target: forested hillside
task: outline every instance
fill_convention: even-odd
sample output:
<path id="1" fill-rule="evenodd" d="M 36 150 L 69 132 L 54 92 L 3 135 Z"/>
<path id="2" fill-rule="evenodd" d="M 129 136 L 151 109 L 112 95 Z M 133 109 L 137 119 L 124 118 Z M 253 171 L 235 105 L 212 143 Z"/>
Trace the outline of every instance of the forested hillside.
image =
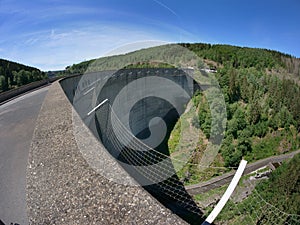
<path id="1" fill-rule="evenodd" d="M 215 74 L 223 91 L 227 107 L 227 127 L 224 142 L 221 151 L 226 166 L 236 166 L 240 160 L 242 156 L 251 161 L 286 152 L 299 148 L 300 114 L 300 90 L 297 80 L 299 81 L 299 64 L 300 60 L 284 54 L 275 51 L 256 49 L 243 48 L 223 45 L 199 45 L 195 44 L 186 46 L 202 57 L 217 63 L 219 72 Z M 199 112 L 200 126 L 208 138 L 209 133 L 208 130 L 210 122 L 208 105 L 200 108 Z M 198 96 L 204 104 L 205 106 L 205 101 L 204 97 Z"/>
<path id="2" fill-rule="evenodd" d="M 2 59 L 0 59 L 0 92 L 9 90 L 29 83 L 40 80 L 44 79 L 47 77 L 45 73 L 36 68 L 24 65 L 10 61 Z"/>
<path id="3" fill-rule="evenodd" d="M 216 77 L 222 89 L 226 104 L 227 118 L 226 130 L 222 145 L 217 158 L 213 164 L 217 166 L 233 167 L 237 167 L 242 157 L 251 162 L 274 155 L 283 154 L 300 148 L 300 91 L 299 82 L 300 60 L 291 56 L 274 51 L 259 49 L 244 48 L 225 45 L 193 44 L 182 44 L 203 58 L 208 67 L 213 69 L 217 69 Z M 192 125 L 201 129 L 203 135 L 194 154 L 189 164 L 178 173 L 180 177 L 188 183 L 196 183 L 202 180 L 209 179 L 198 167 L 193 165 L 200 162 L 203 151 L 206 147 L 210 135 L 211 121 L 212 123 L 210 109 L 204 94 L 200 92 L 194 96 L 193 101 L 197 107 L 198 117 L 192 119 Z M 180 128 L 180 122 L 178 122 L 169 141 L 170 152 L 173 152 L 177 141 Z M 217 175 L 215 170 L 211 176 Z"/>
<path id="4" fill-rule="evenodd" d="M 216 62 L 218 66 L 224 65 L 238 69 L 239 68 L 249 68 L 253 67 L 259 70 L 266 70 L 264 69 L 282 71 L 284 68 L 286 72 L 295 74 L 300 77 L 300 60 L 287 54 L 272 50 L 253 48 L 242 47 L 226 45 L 221 45 L 201 44 L 195 44 L 183 43 L 182 46 L 186 47 L 201 57 Z"/>
<path id="5" fill-rule="evenodd" d="M 197 55 L 206 60 L 207 64 L 213 68 L 226 66 L 236 68 L 254 68 L 260 70 L 267 70 L 274 73 L 288 73 L 291 75 L 299 77 L 300 75 L 300 60 L 290 55 L 271 50 L 264 49 L 240 47 L 227 45 L 216 45 L 200 43 L 195 44 L 183 43 L 181 45 L 196 53 Z M 94 58 L 93 60 L 85 61 L 78 64 L 74 64 L 66 68 L 65 73 L 68 74 L 84 73 L 90 64 L 96 61 Z M 122 61 L 122 55 L 118 56 L 114 56 L 104 57 L 96 60 L 104 64 L 111 64 L 111 66 L 117 65 L 118 63 Z M 126 54 L 126 57 L 131 57 L 134 62 L 152 50 L 150 48 L 145 50 L 141 50 Z"/>

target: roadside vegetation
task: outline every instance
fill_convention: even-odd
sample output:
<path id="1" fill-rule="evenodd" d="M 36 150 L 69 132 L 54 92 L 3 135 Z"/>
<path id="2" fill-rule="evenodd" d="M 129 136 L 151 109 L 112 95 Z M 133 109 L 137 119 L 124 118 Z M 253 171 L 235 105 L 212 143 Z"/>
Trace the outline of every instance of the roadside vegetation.
<path id="1" fill-rule="evenodd" d="M 8 60 L 0 59 L 0 92 L 1 92 L 16 88 L 26 84 L 28 84 L 32 82 L 42 80 L 47 78 L 47 75 L 43 72 L 36 68 L 9 61 Z"/>

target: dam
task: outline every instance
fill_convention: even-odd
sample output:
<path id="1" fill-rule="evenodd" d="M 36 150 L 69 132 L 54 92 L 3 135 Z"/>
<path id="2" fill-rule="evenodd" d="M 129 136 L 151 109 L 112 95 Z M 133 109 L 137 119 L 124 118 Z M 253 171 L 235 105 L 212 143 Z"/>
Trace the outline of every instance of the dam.
<path id="1" fill-rule="evenodd" d="M 126 69 L 112 72 L 113 75 L 107 78 L 107 72 L 102 72 L 84 75 L 84 79 L 80 76 L 63 80 L 60 82 L 68 98 L 92 132 L 103 144 L 107 150 L 140 185 L 165 206 L 191 224 L 200 222 L 202 213 L 185 190 L 183 185 L 179 180 L 171 162 L 167 143 L 171 132 L 180 116 L 184 111 L 195 90 L 199 89 L 191 77 L 182 70 L 172 69 Z M 98 82 L 105 83 L 96 94 L 96 109 L 93 120 L 87 118 L 93 111 L 93 107 L 87 107 L 87 102 L 92 102 L 92 98 L 95 94 L 88 90 L 95 90 Z M 78 85 L 90 84 L 78 90 Z"/>

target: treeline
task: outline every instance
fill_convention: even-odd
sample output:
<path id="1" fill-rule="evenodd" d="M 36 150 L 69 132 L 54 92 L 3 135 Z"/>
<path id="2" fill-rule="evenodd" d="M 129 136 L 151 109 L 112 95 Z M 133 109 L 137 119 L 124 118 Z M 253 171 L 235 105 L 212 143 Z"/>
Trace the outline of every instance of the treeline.
<path id="1" fill-rule="evenodd" d="M 156 62 L 140 62 L 136 63 L 130 64 L 124 67 L 124 69 L 141 68 L 141 69 L 148 68 L 175 68 L 175 67 L 166 63 Z"/>
<path id="2" fill-rule="evenodd" d="M 153 47 L 132 52 L 121 55 L 111 56 L 100 58 L 96 60 L 92 60 L 86 61 L 66 67 L 65 74 L 74 74 L 107 70 L 117 70 L 125 68 L 153 68 L 164 67 L 171 68 L 175 67 L 180 68 L 185 67 L 189 67 L 189 65 L 181 65 L 185 62 L 190 62 L 193 66 L 195 65 L 201 68 L 203 67 L 203 62 L 200 58 L 197 60 L 194 53 L 178 45 L 171 44 L 167 45 Z"/>
<path id="3" fill-rule="evenodd" d="M 210 60 L 218 64 L 218 66 L 225 66 L 237 69 L 248 68 L 254 68 L 258 70 L 274 70 L 282 73 L 282 69 L 299 77 L 300 75 L 300 60 L 288 54 L 285 54 L 277 51 L 265 49 L 242 47 L 228 45 L 197 43 L 195 44 L 185 43 L 178 44 L 187 48 L 198 55 L 201 58 Z M 105 57 L 95 60 L 95 59 L 83 62 L 66 67 L 65 74 L 73 74 L 84 73 L 89 67 L 101 67 L 111 69 L 113 68 L 122 69 L 118 66 L 125 67 L 126 63 L 129 62 L 142 68 L 143 64 L 146 65 L 145 63 L 138 63 L 144 61 L 145 55 L 150 54 L 155 55 L 157 59 L 161 57 L 157 55 L 159 52 L 171 56 L 167 48 L 165 52 L 163 46 L 159 46 L 133 52 L 122 55 Z M 185 61 L 187 61 L 188 56 L 185 55 Z M 199 62 L 200 66 L 204 65 Z M 158 47 L 160 51 L 156 51 Z"/>
<path id="4" fill-rule="evenodd" d="M 294 73 L 300 76 L 300 60 L 287 54 L 272 50 L 255 48 L 241 47 L 228 45 L 224 45 L 218 44 L 214 45 L 201 43 L 197 44 L 182 43 L 181 45 L 189 49 L 194 52 L 199 56 L 205 59 L 208 59 L 218 63 L 220 65 L 224 65 L 232 67 L 237 69 L 244 68 L 255 68 L 261 70 L 270 69 L 278 69 L 283 68 L 287 69 L 289 73 Z"/>
<path id="5" fill-rule="evenodd" d="M 24 65 L 14 62 L 2 59 L 0 59 L 0 92 L 6 91 L 15 88 L 32 82 L 41 80 L 47 78 L 47 75 L 43 72 L 36 68 Z"/>
<path id="6" fill-rule="evenodd" d="M 81 74 L 85 73 L 85 72 L 90 64 L 91 64 L 96 60 L 91 60 L 87 61 L 84 61 L 80 63 L 71 65 L 72 66 L 67 66 L 64 72 L 64 75 Z"/>

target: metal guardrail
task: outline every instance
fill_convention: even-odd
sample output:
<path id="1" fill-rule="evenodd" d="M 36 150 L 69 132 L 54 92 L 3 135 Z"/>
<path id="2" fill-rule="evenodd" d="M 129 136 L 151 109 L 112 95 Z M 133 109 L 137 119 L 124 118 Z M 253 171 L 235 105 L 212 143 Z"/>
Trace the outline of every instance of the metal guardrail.
<path id="1" fill-rule="evenodd" d="M 20 95 L 33 90 L 37 88 L 39 88 L 55 81 L 62 78 L 63 77 L 53 77 L 55 78 L 51 78 L 43 80 L 30 83 L 14 89 L 0 93 L 0 105 L 5 103 L 7 101 Z"/>

